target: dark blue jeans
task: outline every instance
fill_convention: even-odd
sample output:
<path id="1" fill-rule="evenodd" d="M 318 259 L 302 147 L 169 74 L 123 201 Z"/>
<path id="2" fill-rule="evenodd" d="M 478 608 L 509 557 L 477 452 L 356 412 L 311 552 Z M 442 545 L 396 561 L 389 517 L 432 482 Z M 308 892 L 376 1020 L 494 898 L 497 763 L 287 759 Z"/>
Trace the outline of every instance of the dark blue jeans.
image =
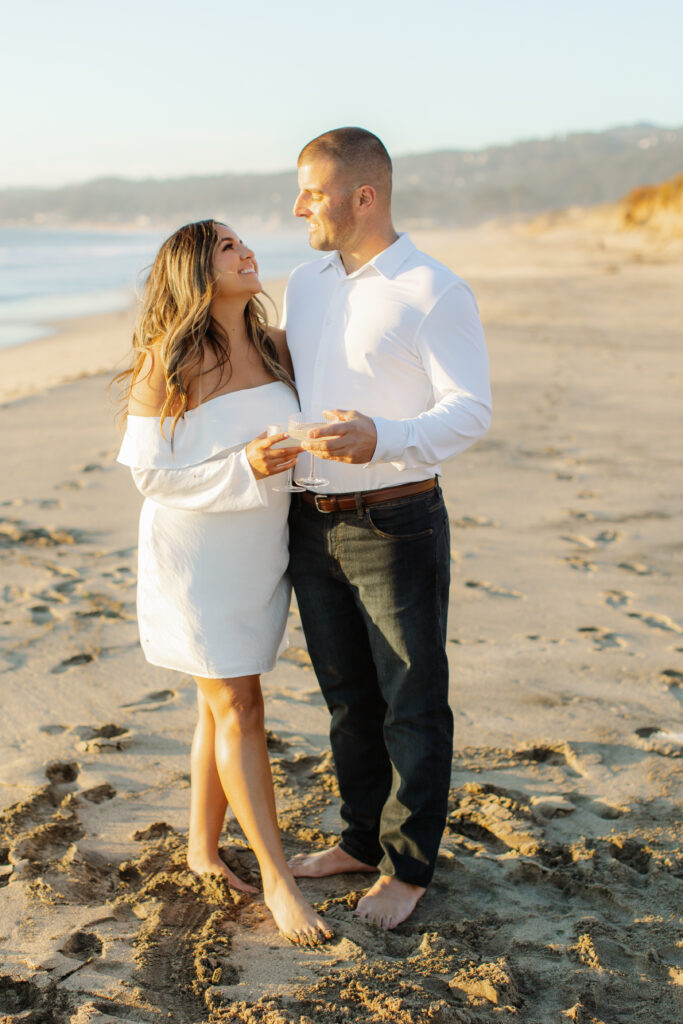
<path id="1" fill-rule="evenodd" d="M 445 822 L 452 755 L 453 717 L 448 702 L 448 663 L 445 649 L 450 570 L 449 522 L 439 486 L 435 490 L 350 512 L 322 513 L 293 495 L 290 516 L 290 569 L 311 659 L 331 715 L 331 743 L 342 799 L 342 848 L 351 855 L 409 883 L 426 886 L 431 879 Z"/>

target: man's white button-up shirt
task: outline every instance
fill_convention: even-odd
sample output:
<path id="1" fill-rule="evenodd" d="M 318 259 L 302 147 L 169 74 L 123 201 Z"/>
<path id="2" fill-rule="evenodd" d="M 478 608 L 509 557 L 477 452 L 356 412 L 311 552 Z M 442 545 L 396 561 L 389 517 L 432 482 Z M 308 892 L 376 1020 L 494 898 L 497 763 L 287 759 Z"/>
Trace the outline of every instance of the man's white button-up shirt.
<path id="1" fill-rule="evenodd" d="M 287 286 L 284 319 L 302 411 L 310 420 L 322 420 L 322 409 L 355 409 L 373 418 L 377 429 L 377 446 L 370 464 L 363 466 L 326 460 L 317 462 L 317 471 L 331 482 L 318 490 L 329 493 L 373 490 L 426 479 L 441 471 L 441 462 L 468 448 L 487 431 L 492 410 L 486 345 L 476 302 L 468 285 L 442 264 L 417 250 L 406 234 L 348 276 L 337 251 L 294 269 Z"/>

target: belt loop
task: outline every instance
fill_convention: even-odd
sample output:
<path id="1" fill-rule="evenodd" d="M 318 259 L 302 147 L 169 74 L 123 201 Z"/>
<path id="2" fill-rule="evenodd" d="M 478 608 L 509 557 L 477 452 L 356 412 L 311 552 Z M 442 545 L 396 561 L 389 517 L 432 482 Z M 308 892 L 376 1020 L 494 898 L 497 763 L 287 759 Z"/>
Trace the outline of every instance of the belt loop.
<path id="1" fill-rule="evenodd" d="M 358 518 L 362 519 L 364 515 L 363 509 L 362 496 L 361 492 L 355 492 L 354 496 L 355 500 L 357 514 Z"/>

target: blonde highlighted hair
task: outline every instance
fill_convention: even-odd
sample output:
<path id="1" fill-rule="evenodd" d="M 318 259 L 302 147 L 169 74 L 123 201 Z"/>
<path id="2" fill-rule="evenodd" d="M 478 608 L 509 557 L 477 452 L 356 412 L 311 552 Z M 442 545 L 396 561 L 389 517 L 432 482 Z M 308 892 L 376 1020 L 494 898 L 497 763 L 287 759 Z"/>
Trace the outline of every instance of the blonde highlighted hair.
<path id="1" fill-rule="evenodd" d="M 213 258 L 219 239 L 215 221 L 210 219 L 184 225 L 162 244 L 144 286 L 141 308 L 134 331 L 132 363 L 128 368 L 115 376 L 112 382 L 123 388 L 122 400 L 125 404 L 120 419 L 124 424 L 131 391 L 140 376 L 153 347 L 158 346 L 166 384 L 165 399 L 160 411 L 161 431 L 167 418 L 172 418 L 171 443 L 177 424 L 188 408 L 189 383 L 204 372 L 201 368 L 207 347 L 212 353 L 220 370 L 230 362 L 230 343 L 228 335 L 212 316 L 210 309 L 215 287 Z M 246 304 L 244 317 L 248 338 L 260 356 L 264 367 L 271 375 L 296 391 L 293 381 L 280 362 L 275 344 L 268 334 L 268 319 L 264 304 L 253 295 Z"/>

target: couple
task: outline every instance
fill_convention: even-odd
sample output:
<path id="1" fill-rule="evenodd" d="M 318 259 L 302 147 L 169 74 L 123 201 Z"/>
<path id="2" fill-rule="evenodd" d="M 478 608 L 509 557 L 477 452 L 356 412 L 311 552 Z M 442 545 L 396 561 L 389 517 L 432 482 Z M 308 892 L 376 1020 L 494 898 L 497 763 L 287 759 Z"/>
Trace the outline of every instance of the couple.
<path id="1" fill-rule="evenodd" d="M 255 892 L 220 860 L 218 845 L 228 801 L 260 865 L 265 903 L 285 937 L 314 945 L 333 933 L 303 898 L 294 879 L 350 872 L 380 872 L 355 912 L 386 930 L 407 919 L 431 880 L 445 821 L 453 747 L 445 644 L 450 562 L 448 518 L 436 476 L 442 461 L 469 447 L 489 427 L 490 401 L 486 347 L 475 301 L 467 285 L 393 229 L 391 215 L 391 161 L 379 138 L 357 127 L 325 132 L 302 149 L 294 214 L 307 220 L 311 247 L 328 254 L 293 271 L 286 293 L 285 331 L 269 326 L 257 296 L 261 289 L 255 256 L 232 228 L 211 220 L 185 226 L 163 244 L 150 275 L 134 340 L 134 365 L 120 377 L 128 386 L 128 423 L 119 460 L 129 466 L 145 499 L 140 520 L 138 610 L 142 648 L 151 663 L 189 673 L 197 682 L 199 714 L 191 752 L 191 803 L 188 860 L 193 871 L 221 873 L 236 889 Z M 282 647 L 292 580 L 312 661 L 331 715 L 331 742 L 341 794 L 344 829 L 338 845 L 286 861 L 280 841 L 265 735 L 260 673 L 271 670 Z M 289 495 L 281 485 L 303 449 L 324 460 L 326 486 Z M 307 419 L 329 420 L 299 443 L 287 442 L 286 421 L 300 406 Z M 267 435 L 266 424 L 284 425 Z"/>

